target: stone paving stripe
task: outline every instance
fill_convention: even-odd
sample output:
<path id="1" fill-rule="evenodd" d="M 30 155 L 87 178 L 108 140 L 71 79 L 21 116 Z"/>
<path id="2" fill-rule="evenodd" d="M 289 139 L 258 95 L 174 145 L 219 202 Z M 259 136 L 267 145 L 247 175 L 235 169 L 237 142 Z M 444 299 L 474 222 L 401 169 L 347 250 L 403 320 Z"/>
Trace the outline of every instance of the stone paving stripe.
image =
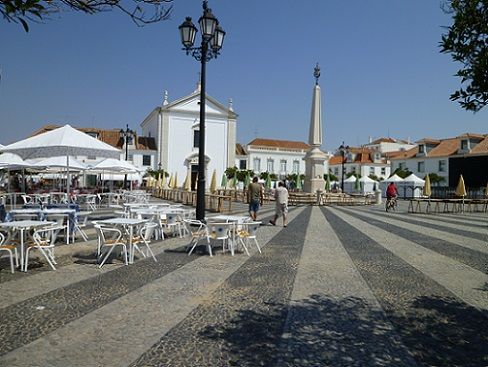
<path id="1" fill-rule="evenodd" d="M 313 208 L 305 242 L 291 297 L 291 302 L 285 326 L 277 366 L 283 367 L 327 366 L 413 366 L 417 365 L 410 355 L 365 281 L 361 276 L 332 228 L 318 208 Z"/>
<path id="2" fill-rule="evenodd" d="M 329 209 L 335 214 L 339 216 L 348 223 L 376 242 L 380 244 L 388 250 L 414 267 L 447 289 L 465 302 L 478 308 L 488 310 L 488 294 L 483 288 L 485 284 L 488 284 L 488 275 L 443 255 L 428 249 L 421 245 L 398 236 L 389 231 L 384 230 L 352 216 L 344 213 L 339 214 L 337 210 Z"/>
<path id="3" fill-rule="evenodd" d="M 413 216 L 407 213 L 393 213 L 379 212 L 374 214 L 387 218 L 391 218 L 392 216 L 405 222 L 442 231 L 446 231 L 447 230 L 451 233 L 468 238 L 472 238 L 477 239 L 483 241 L 488 239 L 488 231 L 486 230 L 475 228 L 467 228 L 463 226 L 459 225 L 449 224 L 445 224 L 432 218 L 420 218 L 416 216 Z"/>
<path id="4" fill-rule="evenodd" d="M 381 216 L 371 215 L 367 215 L 363 212 L 356 212 L 345 209 L 340 209 L 355 217 L 361 218 L 365 221 L 378 227 L 411 241 L 445 256 L 452 258 L 459 262 L 467 265 L 486 274 L 488 273 L 488 253 L 476 251 L 468 248 L 472 241 L 479 241 L 474 239 L 468 239 L 463 237 L 464 241 L 461 245 L 447 241 L 441 238 L 431 235 L 432 231 L 436 233 L 437 230 L 425 227 L 423 232 L 418 231 L 413 231 L 407 228 L 414 225 L 397 220 L 395 224 L 391 223 L 390 218 L 385 218 Z M 446 237 L 453 235 L 446 230 Z"/>
<path id="5" fill-rule="evenodd" d="M 60 267 L 55 271 L 37 272 L 28 277 L 23 277 L 1 284 L 0 285 L 0 310 L 5 307 L 48 292 L 80 282 L 87 279 L 94 278 L 104 273 L 118 269 L 122 263 L 104 265 L 101 269 L 98 265 L 88 264 L 73 264 Z M 176 239 L 170 238 L 163 241 L 153 242 L 151 247 L 156 256 L 163 252 L 163 251 L 181 246 L 181 244 L 175 242 Z M 22 288 L 22 292 L 17 291 Z"/>
<path id="6" fill-rule="evenodd" d="M 406 233 L 414 232 L 416 237 L 419 234 L 427 236 L 434 242 L 438 242 L 446 244 L 446 247 L 453 245 L 472 250 L 476 253 L 488 254 L 488 248 L 486 245 L 486 241 L 479 240 L 474 238 L 469 238 L 453 233 L 448 230 L 438 230 L 433 228 L 425 227 L 421 225 L 412 224 L 399 219 L 395 219 L 395 215 L 385 217 L 372 212 L 356 211 L 351 211 L 342 207 L 342 209 L 363 217 L 369 217 L 372 221 L 376 219 L 382 223 L 388 224 L 395 228 L 400 228 L 408 232 Z"/>
<path id="7" fill-rule="evenodd" d="M 274 237 L 270 241 L 260 256 L 254 256 L 229 277 L 212 295 L 209 300 L 199 306 L 186 318 L 174 328 L 130 366 L 183 366 L 187 367 L 198 366 L 270 366 L 277 357 L 278 348 L 287 312 L 287 307 L 295 276 L 311 211 L 311 207 L 305 207 L 302 212 Z"/>
<path id="8" fill-rule="evenodd" d="M 250 258 L 245 255 L 239 254 L 233 257 L 229 255 L 203 256 L 156 280 L 82 317 L 51 333 L 7 354 L 0 358 L 0 365 L 17 366 L 33 366 L 35 362 L 36 366 L 65 367 L 89 366 L 120 367 L 125 366 L 137 358 L 162 337 L 165 333 L 176 325 L 201 303 L 208 303 L 209 295 L 238 268 Z M 267 242 L 280 231 L 285 229 L 278 227 L 264 227 L 259 232 L 259 241 L 265 251 Z M 251 255 L 260 256 L 254 247 L 250 247 Z M 301 209 L 290 213 L 290 219 L 299 214 Z"/>
<path id="9" fill-rule="evenodd" d="M 175 270 L 189 262 L 195 260 L 197 256 L 189 256 L 185 253 L 163 253 L 156 256 L 158 263 L 154 262 L 152 258 L 142 260 L 131 266 L 122 266 L 113 270 L 79 282 L 29 299 L 2 309 L 0 316 L 0 355 L 4 354 L 47 334 L 86 314 L 95 310 L 138 288 Z M 35 310 L 40 306 L 45 307 L 41 313 Z"/>
<path id="10" fill-rule="evenodd" d="M 486 347 L 488 340 L 486 333 L 479 333 L 479 325 L 487 324 L 488 320 L 487 313 L 461 301 L 445 288 L 416 269 L 352 226 L 339 216 L 338 209 L 333 211 L 323 208 L 324 214 L 338 236 L 359 271 L 368 284 L 413 357 L 426 366 L 481 366 L 486 364 Z"/>

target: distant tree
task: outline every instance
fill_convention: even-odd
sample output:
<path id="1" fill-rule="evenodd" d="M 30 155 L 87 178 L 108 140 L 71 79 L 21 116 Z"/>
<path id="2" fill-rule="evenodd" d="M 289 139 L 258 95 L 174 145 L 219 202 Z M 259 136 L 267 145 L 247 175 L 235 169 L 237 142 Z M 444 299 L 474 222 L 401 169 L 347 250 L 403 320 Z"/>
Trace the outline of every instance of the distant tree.
<path id="1" fill-rule="evenodd" d="M 445 181 L 445 178 L 436 174 L 437 173 L 429 173 L 429 177 L 431 184 L 435 185 L 439 185 L 440 183 Z"/>
<path id="2" fill-rule="evenodd" d="M 373 174 L 370 174 L 368 177 L 373 180 L 376 181 L 381 181 L 384 179 Z"/>
<path id="3" fill-rule="evenodd" d="M 161 174 L 161 177 L 168 177 L 169 175 L 170 174 L 163 169 L 158 170 L 148 169 L 147 169 L 146 174 L 145 172 L 144 177 L 149 177 L 149 176 L 157 179 L 158 177 L 159 179 L 159 174 Z"/>
<path id="4" fill-rule="evenodd" d="M 334 174 L 330 173 L 328 174 L 324 174 L 324 180 L 327 180 L 327 176 L 329 176 L 329 180 L 332 181 L 338 181 L 337 175 L 336 177 Z"/>
<path id="5" fill-rule="evenodd" d="M 356 172 L 350 172 L 346 174 L 346 178 L 348 178 L 352 176 L 354 176 L 358 178 L 361 178 L 361 175 L 360 174 L 356 174 Z"/>
<path id="6" fill-rule="evenodd" d="M 228 167 L 225 171 L 225 173 L 228 179 L 229 179 L 233 178 L 236 174 L 238 170 L 239 169 L 235 166 L 233 167 Z"/>
<path id="7" fill-rule="evenodd" d="M 105 12 L 117 9 L 128 15 L 136 25 L 141 26 L 145 24 L 153 23 L 168 19 L 172 9 L 172 5 L 168 5 L 174 0 L 128 0 L 124 1 L 120 0 L 0 0 L 0 13 L 6 21 L 21 24 L 27 33 L 29 29 L 29 23 L 36 22 L 40 22 L 47 19 L 52 15 L 63 12 L 65 10 L 72 10 L 82 12 L 88 14 L 93 14 Z"/>
<path id="8" fill-rule="evenodd" d="M 449 96 L 452 101 L 458 101 L 462 108 L 475 112 L 480 110 L 488 104 L 488 0 L 451 0 L 445 2 L 445 11 L 452 14 L 453 24 L 447 28 L 447 34 L 442 35 L 442 39 L 440 45 L 442 53 L 449 53 L 454 61 L 462 64 L 462 66 L 455 75 L 461 78 L 461 88 Z"/>
<path id="9" fill-rule="evenodd" d="M 398 176 L 402 178 L 405 178 L 412 174 L 412 172 L 410 170 L 406 169 L 397 168 L 391 176 L 390 174 L 390 177 L 396 174 Z"/>

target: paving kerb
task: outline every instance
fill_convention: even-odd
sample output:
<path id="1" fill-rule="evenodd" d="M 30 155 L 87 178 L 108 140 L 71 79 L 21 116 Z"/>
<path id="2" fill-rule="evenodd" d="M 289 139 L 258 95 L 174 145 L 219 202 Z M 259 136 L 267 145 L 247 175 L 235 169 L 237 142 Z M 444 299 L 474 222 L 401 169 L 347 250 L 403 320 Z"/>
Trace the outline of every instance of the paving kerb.
<path id="1" fill-rule="evenodd" d="M 238 268 L 249 259 L 244 253 L 237 256 L 203 256 L 185 265 L 169 274 L 110 303 L 62 327 L 51 333 L 9 353 L 0 358 L 0 362 L 12 366 L 124 366 L 136 358 L 185 317 L 199 304 L 207 299 L 210 294 Z M 282 228 L 278 227 L 266 227 L 267 232 L 260 230 L 259 241 L 264 245 Z M 290 212 L 291 221 L 302 210 Z M 253 254 L 257 251 L 251 246 L 250 250 Z M 130 330 L 130 339 L 128 340 L 128 330 Z"/>
<path id="2" fill-rule="evenodd" d="M 422 246 L 374 226 L 345 213 L 330 208 L 330 211 L 339 216 L 349 224 L 362 232 L 373 240 L 381 245 L 453 293 L 465 302 L 474 306 L 480 309 L 488 309 L 488 296 L 487 292 L 483 290 L 484 284 L 488 282 L 488 275 L 481 272 L 448 257 L 437 253 Z"/>
<path id="3" fill-rule="evenodd" d="M 348 363 L 361 361 L 362 366 L 378 364 L 383 365 L 394 362 L 396 366 L 417 366 L 402 343 L 371 290 L 354 265 L 339 239 L 319 208 L 314 208 L 307 231 L 299 267 L 296 276 L 279 355 L 278 366 L 342 366 L 348 357 Z M 350 303 L 360 304 L 368 311 L 363 314 L 375 314 L 369 325 L 370 330 L 381 330 L 375 336 L 363 339 L 360 331 L 364 325 L 360 317 L 348 316 Z M 337 307 L 332 310 L 332 305 L 343 305 Z M 374 363 L 370 363 L 370 358 L 374 358 Z"/>
<path id="4" fill-rule="evenodd" d="M 374 213 L 374 211 L 366 212 L 359 210 L 353 212 L 356 214 L 365 217 L 376 218 L 380 220 L 409 230 L 414 232 L 423 234 L 440 239 L 451 242 L 457 245 L 465 247 L 479 252 L 488 253 L 488 249 L 486 245 L 486 241 L 471 238 L 466 242 L 466 237 L 451 233 L 448 231 L 443 231 L 414 224 L 412 224 L 396 218 L 394 214 L 386 218 L 384 216 Z M 342 206 L 340 210 L 351 211 Z"/>

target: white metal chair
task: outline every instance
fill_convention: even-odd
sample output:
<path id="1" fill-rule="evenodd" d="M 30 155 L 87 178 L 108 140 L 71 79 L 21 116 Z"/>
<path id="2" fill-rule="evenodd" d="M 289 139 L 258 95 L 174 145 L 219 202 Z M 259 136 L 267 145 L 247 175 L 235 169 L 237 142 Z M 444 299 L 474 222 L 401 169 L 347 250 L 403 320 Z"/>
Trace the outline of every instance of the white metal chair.
<path id="1" fill-rule="evenodd" d="M 29 257 L 29 253 L 34 250 L 39 251 L 44 257 L 53 270 L 57 270 L 54 265 L 57 264 L 55 260 L 54 254 L 54 250 L 53 233 L 62 229 L 63 228 L 55 224 L 54 225 L 40 228 L 36 230 L 32 236 L 33 241 L 28 243 L 26 251 L 25 258 L 24 270 L 27 271 L 28 267 Z"/>
<path id="2" fill-rule="evenodd" d="M 191 238 L 190 242 L 187 246 L 187 249 L 190 248 L 188 255 L 191 255 L 195 248 L 198 244 L 200 240 L 205 239 L 207 243 L 207 247 L 210 257 L 212 257 L 212 248 L 210 243 L 210 239 L 209 232 L 207 225 L 199 220 L 192 219 L 183 220 L 190 233 Z"/>
<path id="3" fill-rule="evenodd" d="M 96 224 L 95 227 L 98 237 L 98 251 L 97 249 L 98 258 L 100 258 L 104 249 L 108 249 L 107 253 L 101 262 L 98 268 L 101 268 L 104 264 L 116 246 L 122 246 L 122 253 L 124 257 L 125 263 L 128 266 L 128 255 L 127 248 L 126 244 L 122 240 L 122 232 L 118 228 L 110 227 L 103 226 L 99 224 Z"/>
<path id="4" fill-rule="evenodd" d="M 60 232 L 64 230 L 66 238 L 66 243 L 69 243 L 69 230 L 66 218 L 68 217 L 68 214 L 49 214 L 44 218 L 48 221 L 55 222 L 56 224 L 56 230 L 52 232 L 52 241 L 53 245 L 55 243 Z"/>
<path id="5" fill-rule="evenodd" d="M 262 222 L 243 222 L 245 223 L 239 224 L 236 232 L 237 238 L 243 247 L 247 255 L 250 256 L 247 248 L 247 244 L 249 240 L 253 240 L 259 252 L 262 253 L 259 244 L 257 240 L 257 232 Z"/>
<path id="6" fill-rule="evenodd" d="M 79 213 L 78 214 L 75 221 L 74 225 L 73 242 L 76 238 L 76 234 L 79 233 L 85 241 L 88 241 L 88 237 L 86 233 L 85 233 L 83 229 L 86 228 L 88 221 L 89 212 L 83 214 Z"/>
<path id="7" fill-rule="evenodd" d="M 26 195 L 21 195 L 22 198 L 25 206 L 25 204 L 30 204 L 34 203 L 34 198 L 32 196 Z"/>
<path id="8" fill-rule="evenodd" d="M 153 222 L 146 222 L 139 230 L 137 236 L 133 237 L 132 244 L 135 250 L 136 250 L 144 257 L 151 255 L 155 262 L 158 262 L 154 254 L 149 245 L 156 229 L 158 228 L 158 224 Z M 145 246 L 146 250 L 146 255 L 139 246 Z"/>
<path id="9" fill-rule="evenodd" d="M 17 249 L 17 245 L 15 244 L 6 244 L 5 241 L 5 237 L 1 232 L 0 235 L 0 254 L 3 250 L 3 252 L 7 252 L 10 258 L 10 262 L 11 272 L 14 273 L 15 269 L 15 267 L 19 265 Z M 15 266 L 14 265 L 14 257 L 15 259 Z"/>
<path id="10" fill-rule="evenodd" d="M 231 247 L 234 244 L 230 243 L 231 239 L 231 230 L 234 226 L 234 223 L 224 222 L 224 223 L 220 222 L 216 223 L 208 223 L 209 231 L 209 235 L 210 239 L 217 241 L 222 241 L 222 249 L 224 253 L 227 249 L 231 249 L 232 255 L 234 251 Z"/>
<path id="11" fill-rule="evenodd" d="M 181 239 L 183 237 L 182 224 L 183 222 L 180 215 L 175 213 L 166 213 L 166 219 L 163 223 L 163 227 L 167 228 L 167 229 L 171 230 L 174 236 L 175 232 L 176 230 L 178 234 Z"/>

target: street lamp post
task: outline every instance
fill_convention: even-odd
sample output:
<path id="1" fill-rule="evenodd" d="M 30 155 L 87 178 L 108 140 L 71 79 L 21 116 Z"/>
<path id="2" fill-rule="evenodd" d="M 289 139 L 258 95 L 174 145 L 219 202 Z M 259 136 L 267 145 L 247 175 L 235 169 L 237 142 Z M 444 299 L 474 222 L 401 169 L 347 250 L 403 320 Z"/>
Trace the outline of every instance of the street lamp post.
<path id="1" fill-rule="evenodd" d="M 134 133 L 135 132 L 130 129 L 129 130 L 128 123 L 126 126 L 126 130 L 120 129 L 119 134 L 121 139 L 123 139 L 125 146 L 125 159 L 127 162 L 128 158 L 128 145 L 129 137 L 133 137 Z M 124 179 L 124 188 L 127 189 L 127 174 L 125 174 Z"/>
<path id="2" fill-rule="evenodd" d="M 341 190 L 343 194 L 344 192 L 344 183 L 345 169 L 344 165 L 345 161 L 345 155 L 348 150 L 349 150 L 349 146 L 345 146 L 343 141 L 340 147 L 339 146 L 339 150 L 341 153 L 341 158 L 342 156 L 341 164 L 342 168 L 341 173 Z"/>
<path id="3" fill-rule="evenodd" d="M 203 14 L 199 20 L 201 35 L 201 43 L 199 47 L 193 47 L 197 30 L 190 17 L 186 17 L 185 21 L 179 26 L 181 40 L 187 55 L 191 54 L 196 60 L 201 62 L 201 69 L 200 108 L 199 137 L 198 174 L 196 219 L 204 221 L 205 215 L 205 102 L 206 80 L 206 63 L 213 58 L 216 58 L 220 53 L 225 35 L 225 31 L 219 26 L 219 22 L 212 13 L 208 5 L 206 0 L 203 0 Z"/>

